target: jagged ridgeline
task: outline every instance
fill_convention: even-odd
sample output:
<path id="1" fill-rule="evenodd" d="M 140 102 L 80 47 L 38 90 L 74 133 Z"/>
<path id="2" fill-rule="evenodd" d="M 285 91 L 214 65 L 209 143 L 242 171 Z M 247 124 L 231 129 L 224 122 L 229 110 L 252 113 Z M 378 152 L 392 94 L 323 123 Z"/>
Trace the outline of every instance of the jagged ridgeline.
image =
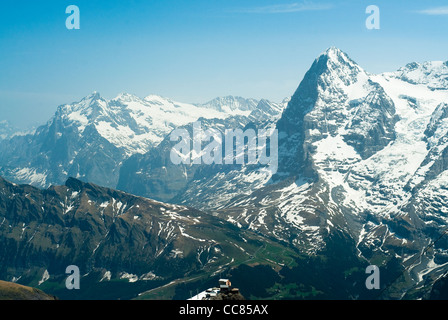
<path id="1" fill-rule="evenodd" d="M 279 116 L 286 103 L 275 103 L 264 100 L 245 99 L 233 96 L 218 98 L 204 104 L 188 104 L 153 95 L 142 98 L 129 94 L 122 94 L 111 100 L 103 98 L 97 91 L 79 101 L 59 106 L 55 114 L 46 124 L 39 127 L 32 134 L 24 134 L 0 141 L 0 175 L 14 182 L 30 184 L 42 188 L 50 186 L 64 184 L 69 177 L 73 177 L 104 186 L 115 188 L 118 182 L 120 169 L 124 161 L 135 154 L 144 154 L 160 144 L 173 129 L 194 122 L 200 118 L 204 120 L 213 119 L 223 120 L 228 119 L 230 124 L 234 122 L 234 117 L 244 122 L 274 119 Z M 1 133 L 7 130 L 6 123 L 0 125 L 1 138 L 9 136 Z"/>
<path id="2" fill-rule="evenodd" d="M 17 185 L 0 178 L 0 278 L 37 287 L 62 298 L 100 298 L 123 299 L 135 298 L 138 294 L 174 281 L 181 283 L 190 279 L 208 278 L 212 274 L 225 271 L 228 266 L 254 259 L 261 246 L 265 245 L 292 255 L 292 250 L 254 233 L 240 230 L 231 224 L 203 212 L 183 206 L 163 203 L 87 183 L 71 178 L 62 186 L 52 186 L 44 191 L 28 185 Z M 70 265 L 78 266 L 82 276 L 80 290 L 69 291 L 65 288 L 66 268 Z M 255 259 L 266 259 L 271 253 L 266 253 Z M 275 264 L 285 262 L 282 256 Z"/>
<path id="3" fill-rule="evenodd" d="M 208 286 L 207 280 L 224 273 L 246 280 L 247 285 L 239 287 L 246 298 L 373 298 L 376 294 L 365 289 L 365 266 L 375 263 L 381 270 L 382 298 L 420 298 L 443 296 L 444 273 L 448 271 L 448 240 L 444 233 L 448 226 L 448 111 L 448 62 L 411 63 L 394 72 L 372 75 L 339 49 L 330 48 L 317 57 L 291 97 L 280 103 L 234 97 L 219 98 L 205 104 L 184 104 L 156 96 L 141 98 L 125 94 L 109 101 L 95 93 L 75 103 L 61 106 L 52 119 L 33 134 L 5 138 L 0 143 L 0 175 L 12 182 L 31 184 L 45 190 L 2 181 L 0 226 L 2 246 L 1 274 L 9 280 L 32 281 L 51 287 L 68 264 L 79 264 L 89 281 L 104 287 L 117 284 L 112 279 L 121 279 L 122 298 L 145 291 L 144 298 L 188 298 L 189 291 Z M 176 128 L 191 129 L 192 123 L 200 119 L 204 128 L 257 129 L 272 127 L 278 130 L 278 170 L 272 172 L 261 166 L 240 165 L 172 164 L 169 155 L 174 143 L 169 134 Z M 269 280 L 261 288 L 252 280 L 263 272 Z M 162 287 L 171 280 L 175 281 L 172 286 Z"/>

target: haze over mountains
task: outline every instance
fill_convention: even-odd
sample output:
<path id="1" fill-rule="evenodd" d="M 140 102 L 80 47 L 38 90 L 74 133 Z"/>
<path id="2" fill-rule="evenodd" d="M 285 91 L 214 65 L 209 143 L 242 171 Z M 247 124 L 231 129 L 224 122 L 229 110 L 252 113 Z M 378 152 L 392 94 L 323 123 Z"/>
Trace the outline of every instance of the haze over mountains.
<path id="1" fill-rule="evenodd" d="M 11 137 L 11 134 L 12 136 L 14 130 L 11 126 L 6 120 L 2 120 L 1 122 L 0 120 L 0 140 L 2 140 Z"/>
<path id="2" fill-rule="evenodd" d="M 143 99 L 129 94 L 122 94 L 109 101 L 101 97 L 99 93 L 95 92 L 78 102 L 60 106 L 53 117 L 44 125 L 38 128 L 34 134 L 17 137 L 4 141 L 1 147 L 0 163 L 2 164 L 1 175 L 13 181 L 31 184 L 40 187 L 47 187 L 52 184 L 63 184 L 69 176 L 111 187 L 116 187 L 120 168 L 123 161 L 132 155 L 138 153 L 144 153 L 156 146 L 175 128 L 200 119 L 223 119 L 238 116 L 248 119 L 266 119 L 281 112 L 284 106 L 264 100 L 259 101 L 234 97 L 218 98 L 202 105 L 195 105 L 176 102 L 158 96 L 152 95 Z"/>
<path id="3" fill-rule="evenodd" d="M 236 268 L 246 259 L 231 259 L 232 255 L 252 255 L 255 241 L 277 242 L 287 253 L 276 256 L 278 262 L 265 262 L 284 276 L 299 267 L 290 261 L 290 249 L 297 253 L 296 259 L 315 263 L 318 256 L 329 263 L 318 264 L 323 272 L 333 272 L 354 277 L 342 286 L 339 297 L 352 298 L 369 296 L 359 286 L 365 265 L 376 263 L 391 282 L 383 298 L 422 298 L 430 296 L 433 283 L 441 283 L 448 268 L 448 238 L 443 236 L 448 224 L 448 62 L 412 62 L 394 72 L 370 74 L 339 49 L 330 47 L 314 61 L 293 95 L 281 103 L 227 96 L 197 105 L 176 102 L 157 96 L 140 98 L 126 93 L 108 101 L 95 92 L 78 102 L 60 106 L 52 119 L 33 134 L 7 138 L 0 142 L 0 175 L 11 182 L 29 184 L 46 190 L 14 185 L 2 179 L 3 204 L 0 208 L 0 230 L 7 248 L 2 255 L 10 269 L 1 271 L 4 276 L 19 278 L 26 270 L 17 261 L 27 260 L 34 267 L 37 275 L 44 266 L 57 270 L 54 259 L 62 254 L 67 264 L 74 259 L 87 268 L 112 271 L 117 275 L 127 272 L 138 275 L 137 280 L 150 271 L 161 278 L 178 277 L 187 269 L 204 272 L 206 266 L 215 271 L 230 263 Z M 225 129 L 276 128 L 279 132 L 277 173 L 262 165 L 173 164 L 170 160 L 170 151 L 176 142 L 170 140 L 169 133 L 176 128 L 192 129 L 192 123 L 200 118 L 203 128 Z M 318 287 L 327 298 L 326 288 L 315 275 L 310 277 L 303 291 L 310 294 Z M 38 225 L 59 230 L 48 243 Z M 128 251 L 138 247 L 146 250 L 143 258 L 134 257 Z M 215 228 L 216 232 L 226 236 L 217 241 L 210 232 Z M 339 264 L 335 262 L 341 250 L 347 259 Z M 302 266 L 301 272 L 312 272 L 312 265 Z M 47 252 L 42 260 L 35 247 Z M 32 232 L 46 244 L 35 243 Z M 393 282 L 394 277 L 402 273 L 406 275 Z M 171 267 L 173 273 L 160 276 Z"/>

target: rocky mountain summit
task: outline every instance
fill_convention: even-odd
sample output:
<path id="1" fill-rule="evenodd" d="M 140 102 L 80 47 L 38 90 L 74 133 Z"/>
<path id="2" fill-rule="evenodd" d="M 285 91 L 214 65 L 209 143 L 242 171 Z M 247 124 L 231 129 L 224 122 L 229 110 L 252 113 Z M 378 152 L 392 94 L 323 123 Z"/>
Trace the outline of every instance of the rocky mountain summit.
<path id="1" fill-rule="evenodd" d="M 52 120 L 38 129 L 35 134 L 3 140 L 0 144 L 0 175 L 16 183 L 30 183 L 47 189 L 19 186 L 1 179 L 0 226 L 3 253 L 2 274 L 11 278 L 25 275 L 27 262 L 40 267 L 34 271 L 41 277 L 47 267 L 50 274 L 64 265 L 75 261 L 89 270 L 103 270 L 101 275 L 133 275 L 136 280 L 149 275 L 166 279 L 193 271 L 217 270 L 231 261 L 236 252 L 250 261 L 257 243 L 277 243 L 285 253 L 276 255 L 279 261 L 265 260 L 272 268 L 270 287 L 259 291 L 260 296 L 283 296 L 286 289 L 294 297 L 331 296 L 319 278 L 334 282 L 342 289 L 336 296 L 346 298 L 371 297 L 359 288 L 366 265 L 376 264 L 382 271 L 383 298 L 391 299 L 428 297 L 435 282 L 438 296 L 448 268 L 448 157 L 448 63 L 439 61 L 408 64 L 394 72 L 372 74 L 365 70 L 340 49 L 331 47 L 316 58 L 291 97 L 281 103 L 235 97 L 221 97 L 204 104 L 183 104 L 156 96 L 141 98 L 125 94 L 109 101 L 95 93 L 76 103 L 60 107 Z M 172 163 L 169 155 L 177 141 L 171 141 L 170 132 L 183 128 L 192 138 L 193 126 L 198 119 L 205 128 L 212 128 L 222 136 L 226 129 L 255 130 L 274 128 L 278 133 L 278 166 L 275 171 L 263 164 Z M 288 259 L 290 249 L 296 253 L 295 259 Z M 339 280 L 341 275 L 350 280 L 350 285 Z M 322 272 L 317 277 L 311 262 Z M 56 186 L 55 181 L 67 181 L 64 186 Z"/>
<path id="2" fill-rule="evenodd" d="M 239 117 L 246 119 L 266 119 L 281 114 L 283 104 L 278 104 L 263 100 L 259 101 L 230 96 L 213 100 L 208 103 L 196 105 L 178 102 L 155 95 L 150 95 L 142 99 L 134 95 L 123 93 L 110 100 L 105 99 L 96 91 L 77 102 L 59 106 L 55 114 L 46 124 L 39 127 L 34 133 L 13 137 L 2 134 L 2 125 L 0 125 L 0 133 L 4 139 L 0 144 L 0 175 L 17 183 L 24 183 L 44 188 L 54 184 L 63 184 L 69 177 L 73 177 L 113 188 L 117 186 L 121 165 L 132 155 L 146 153 L 161 143 L 173 129 L 190 123 L 199 119 L 218 119 L 222 121 L 228 118 Z"/>

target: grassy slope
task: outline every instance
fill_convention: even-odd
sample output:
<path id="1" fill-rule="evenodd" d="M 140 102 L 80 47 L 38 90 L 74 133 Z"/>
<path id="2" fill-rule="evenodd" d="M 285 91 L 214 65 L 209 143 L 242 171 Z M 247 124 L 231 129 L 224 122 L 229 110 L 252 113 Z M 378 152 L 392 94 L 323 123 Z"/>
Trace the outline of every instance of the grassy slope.
<path id="1" fill-rule="evenodd" d="M 38 289 L 21 285 L 16 283 L 1 281 L 0 279 L 0 300 L 55 300 L 55 297 L 49 295 Z"/>

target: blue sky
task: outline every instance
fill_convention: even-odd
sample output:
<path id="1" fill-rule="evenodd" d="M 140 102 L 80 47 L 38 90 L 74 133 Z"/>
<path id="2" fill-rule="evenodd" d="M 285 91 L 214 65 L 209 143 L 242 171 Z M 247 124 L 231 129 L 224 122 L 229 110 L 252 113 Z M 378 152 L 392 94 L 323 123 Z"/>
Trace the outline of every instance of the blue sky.
<path id="1" fill-rule="evenodd" d="M 376 73 L 395 70 L 411 61 L 448 60 L 448 1 L 380 0 L 315 1 L 311 0 L 244 0 L 199 0 L 123 1 L 75 0 L 65 1 L 1 0 L 0 8 L 0 120 L 8 120 L 19 127 L 43 123 L 52 116 L 58 105 L 78 100 L 94 91 L 99 91 L 105 98 L 112 98 L 122 92 L 128 92 L 143 97 L 150 94 L 157 94 L 184 102 L 204 102 L 218 96 L 235 95 L 279 101 L 293 93 L 315 58 L 330 46 L 339 47 L 369 72 Z M 381 30 L 369 30 L 365 27 L 366 7 L 373 4 L 380 8 Z M 66 7 L 73 4 L 79 6 L 81 29 L 69 30 L 65 27 Z"/>

